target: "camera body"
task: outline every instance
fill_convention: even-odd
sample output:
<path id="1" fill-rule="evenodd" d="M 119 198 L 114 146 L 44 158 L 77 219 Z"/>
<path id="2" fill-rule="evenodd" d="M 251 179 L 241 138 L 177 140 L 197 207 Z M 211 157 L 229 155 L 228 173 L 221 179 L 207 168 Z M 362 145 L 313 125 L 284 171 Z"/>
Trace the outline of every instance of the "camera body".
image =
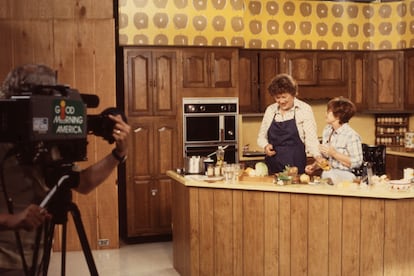
<path id="1" fill-rule="evenodd" d="M 92 133 L 102 137 L 109 142 L 113 142 L 112 134 L 114 123 L 106 114 L 87 116 L 87 105 L 78 91 L 62 85 L 55 86 L 41 86 L 28 92 L 13 96 L 9 99 L 0 100 L 0 143 L 14 143 L 20 160 L 24 163 L 34 163 L 38 162 L 49 163 L 71 163 L 77 161 L 85 161 L 87 157 L 87 134 Z"/>

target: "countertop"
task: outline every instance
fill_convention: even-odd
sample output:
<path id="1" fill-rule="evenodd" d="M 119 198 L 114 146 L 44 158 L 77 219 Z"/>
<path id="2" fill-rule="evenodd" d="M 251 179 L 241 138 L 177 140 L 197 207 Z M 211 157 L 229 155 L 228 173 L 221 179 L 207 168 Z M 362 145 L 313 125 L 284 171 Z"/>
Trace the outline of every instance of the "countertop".
<path id="1" fill-rule="evenodd" d="M 337 185 L 317 184 L 302 184 L 280 185 L 274 184 L 271 176 L 259 178 L 255 181 L 239 181 L 233 184 L 226 184 L 223 180 L 213 181 L 204 181 L 202 176 L 184 176 L 170 170 L 166 174 L 173 179 L 189 187 L 213 188 L 222 189 L 250 190 L 255 191 L 264 191 L 281 192 L 305 194 L 325 195 L 344 196 L 359 197 L 376 198 L 395 199 L 414 198 L 414 187 L 407 191 L 401 191 L 391 190 L 388 184 L 381 184 L 370 186 L 364 185 L 360 185 L 353 183 L 346 183 Z"/>
<path id="2" fill-rule="evenodd" d="M 414 158 L 414 152 L 405 151 L 407 150 L 403 147 L 397 148 L 387 147 L 386 150 L 386 154 L 395 155 L 399 156 L 410 157 Z"/>

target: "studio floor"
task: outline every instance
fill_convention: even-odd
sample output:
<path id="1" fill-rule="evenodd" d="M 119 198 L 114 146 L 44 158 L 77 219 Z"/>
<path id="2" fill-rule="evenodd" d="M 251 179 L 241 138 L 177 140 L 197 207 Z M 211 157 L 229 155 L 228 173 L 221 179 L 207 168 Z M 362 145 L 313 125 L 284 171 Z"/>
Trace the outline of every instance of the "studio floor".
<path id="1" fill-rule="evenodd" d="M 100 276 L 175 276 L 180 275 L 173 269 L 172 248 L 172 242 L 160 242 L 158 243 L 147 243 L 128 245 L 121 245 L 120 249 L 102 250 L 98 250 L 92 252 L 97 269 Z M 66 275 L 90 275 L 86 260 L 82 251 L 74 252 L 70 251 L 66 253 Z M 61 252 L 53 252 L 51 258 L 49 266 L 48 275 L 61 275 Z"/>

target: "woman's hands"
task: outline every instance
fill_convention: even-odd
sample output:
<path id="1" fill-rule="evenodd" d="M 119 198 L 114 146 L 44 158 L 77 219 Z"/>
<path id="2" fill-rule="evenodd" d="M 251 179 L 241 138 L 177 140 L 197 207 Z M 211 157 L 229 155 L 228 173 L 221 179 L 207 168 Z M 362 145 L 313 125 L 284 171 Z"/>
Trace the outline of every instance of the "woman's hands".
<path id="1" fill-rule="evenodd" d="M 267 156 L 272 156 L 276 155 L 276 151 L 274 149 L 272 144 L 268 144 L 264 147 L 264 151 Z"/>

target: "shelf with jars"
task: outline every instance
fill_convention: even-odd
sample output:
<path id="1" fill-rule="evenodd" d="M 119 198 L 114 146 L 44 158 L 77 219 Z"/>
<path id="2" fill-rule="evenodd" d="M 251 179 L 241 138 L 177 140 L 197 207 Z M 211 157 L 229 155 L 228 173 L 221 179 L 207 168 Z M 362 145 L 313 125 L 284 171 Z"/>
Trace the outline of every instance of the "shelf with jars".
<path id="1" fill-rule="evenodd" d="M 404 140 L 405 134 L 408 130 L 409 126 L 409 114 L 377 114 L 375 119 L 376 137 L 375 141 L 377 145 L 384 145 L 394 147 L 404 147 Z"/>

